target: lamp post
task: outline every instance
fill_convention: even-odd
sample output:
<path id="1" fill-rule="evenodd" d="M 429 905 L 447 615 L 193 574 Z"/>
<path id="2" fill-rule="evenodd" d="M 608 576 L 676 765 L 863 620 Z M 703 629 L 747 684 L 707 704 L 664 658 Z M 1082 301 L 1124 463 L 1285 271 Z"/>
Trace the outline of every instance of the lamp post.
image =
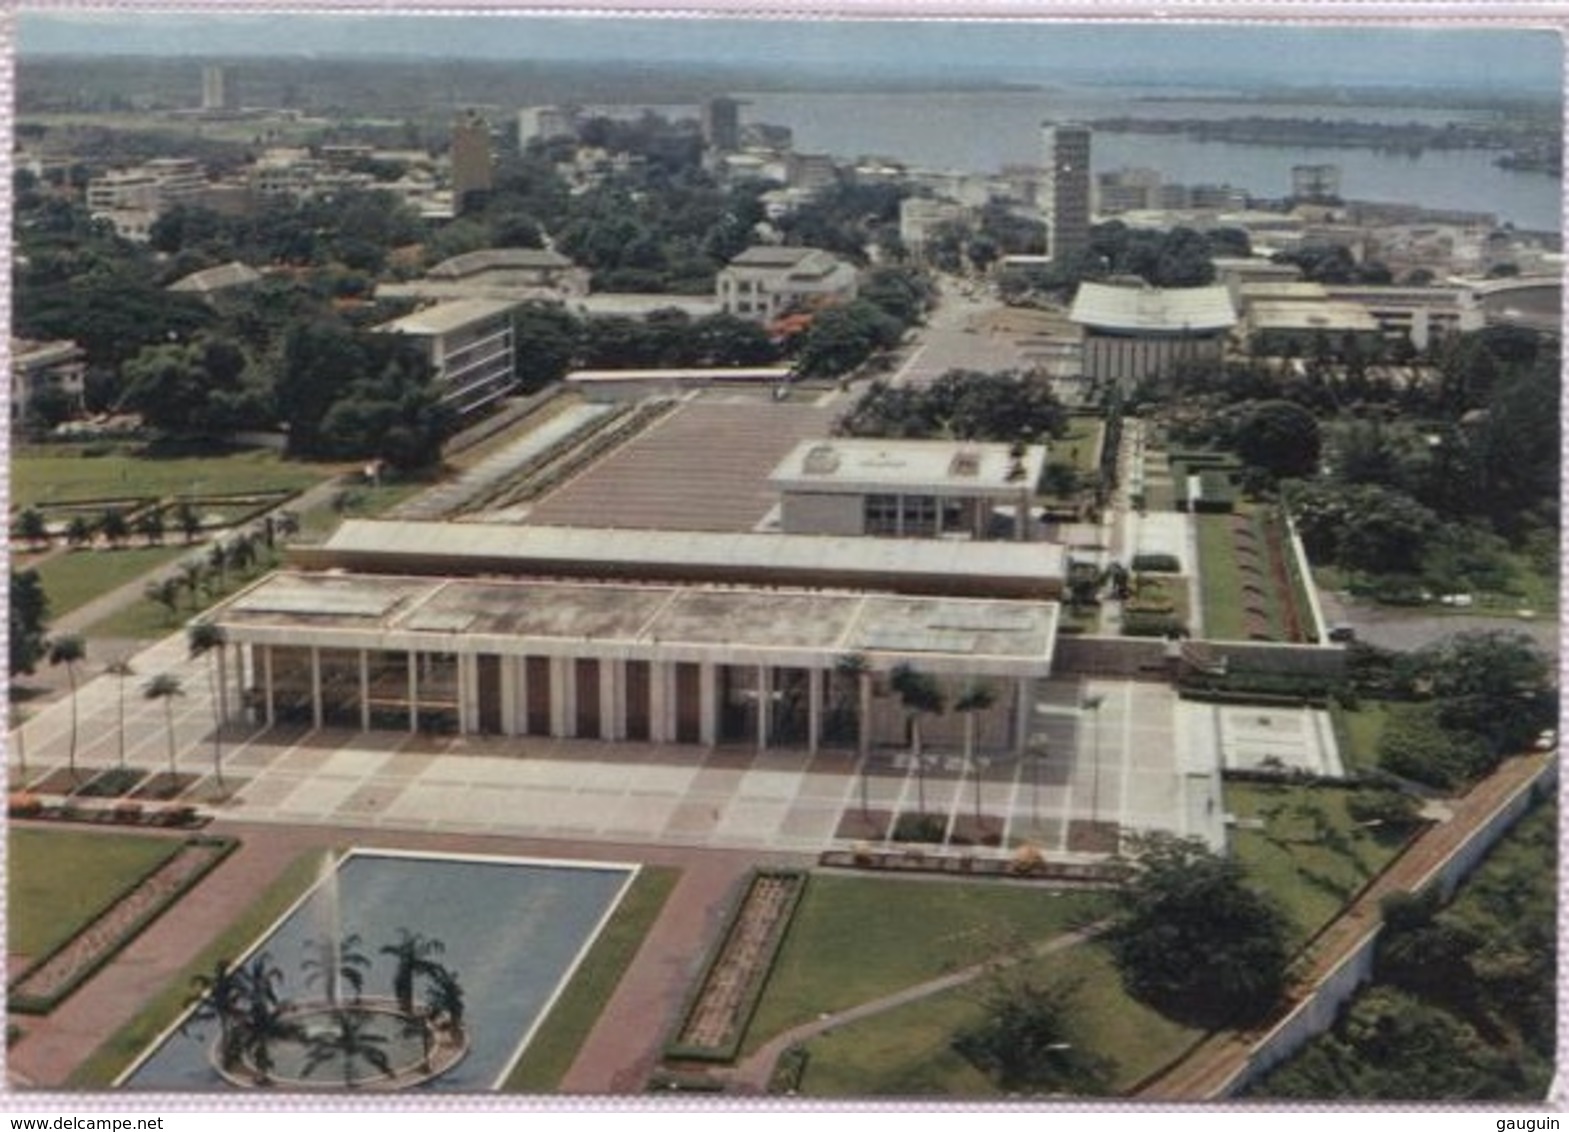
<path id="1" fill-rule="evenodd" d="M 1099 711 L 1104 701 L 1104 695 L 1086 695 L 1081 699 L 1081 710 L 1094 713 L 1094 745 L 1092 767 L 1092 825 L 1098 825 L 1098 811 L 1100 768 L 1100 742 Z"/>

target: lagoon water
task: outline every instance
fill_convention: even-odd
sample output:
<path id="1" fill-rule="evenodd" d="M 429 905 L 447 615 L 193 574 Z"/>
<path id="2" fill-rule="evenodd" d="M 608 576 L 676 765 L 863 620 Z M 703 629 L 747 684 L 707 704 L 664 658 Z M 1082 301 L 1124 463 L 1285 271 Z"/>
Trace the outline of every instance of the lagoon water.
<path id="1" fill-rule="evenodd" d="M 743 120 L 790 126 L 799 152 L 825 152 L 845 158 L 874 154 L 929 168 L 992 173 L 1006 164 L 1039 164 L 1043 120 L 1083 121 L 1126 116 L 1151 119 L 1257 117 L 1351 120 L 1392 124 L 1488 120 L 1482 112 L 1445 109 L 1282 104 L 1239 100 L 1142 100 L 1138 94 L 1172 93 L 1102 88 L 921 93 L 857 92 L 775 92 L 744 94 Z M 1559 231 L 1562 214 L 1561 180 L 1546 173 L 1504 170 L 1494 165 L 1496 151 L 1430 150 L 1417 156 L 1359 148 L 1291 147 L 1204 142 L 1180 136 L 1100 132 L 1092 140 L 1092 169 L 1097 173 L 1133 166 L 1156 167 L 1170 183 L 1231 184 L 1259 197 L 1282 197 L 1290 192 L 1292 165 L 1326 163 L 1342 167 L 1342 194 L 1351 199 L 1414 204 L 1429 208 L 1486 212 L 1526 230 Z"/>

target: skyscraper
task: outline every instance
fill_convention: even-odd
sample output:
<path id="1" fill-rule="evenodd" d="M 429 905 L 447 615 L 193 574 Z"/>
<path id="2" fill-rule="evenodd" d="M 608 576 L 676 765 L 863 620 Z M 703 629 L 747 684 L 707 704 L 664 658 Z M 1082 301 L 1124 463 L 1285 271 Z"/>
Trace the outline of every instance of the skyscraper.
<path id="1" fill-rule="evenodd" d="M 490 137 L 488 123 L 472 111 L 467 115 L 453 124 L 451 144 L 451 173 L 454 204 L 456 211 L 461 214 L 473 203 L 471 199 L 475 194 L 488 193 L 493 187 L 493 169 Z"/>
<path id="2" fill-rule="evenodd" d="M 1090 217 L 1090 130 L 1080 124 L 1043 123 L 1044 169 L 1039 201 L 1049 235 L 1049 255 L 1058 262 L 1082 253 L 1089 247 Z"/>
<path id="3" fill-rule="evenodd" d="M 712 149 L 729 152 L 738 149 L 740 132 L 739 119 L 740 102 L 726 97 L 717 97 L 706 102 L 702 108 L 702 129 L 705 144 Z"/>
<path id="4" fill-rule="evenodd" d="M 201 109 L 208 113 L 225 112 L 231 109 L 231 95 L 224 67 L 217 65 L 205 65 L 202 69 L 202 92 Z"/>

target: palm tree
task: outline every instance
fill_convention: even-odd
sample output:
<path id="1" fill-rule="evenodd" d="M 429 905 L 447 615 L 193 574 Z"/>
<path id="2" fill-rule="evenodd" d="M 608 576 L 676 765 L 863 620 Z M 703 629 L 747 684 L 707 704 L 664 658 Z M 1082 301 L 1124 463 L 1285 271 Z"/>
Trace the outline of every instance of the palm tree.
<path id="1" fill-rule="evenodd" d="M 126 766 L 125 738 L 125 679 L 135 675 L 135 671 L 127 658 L 121 657 L 106 666 L 105 673 L 117 677 L 118 699 L 118 765 L 122 769 Z"/>
<path id="2" fill-rule="evenodd" d="M 335 941 L 330 938 L 307 939 L 305 946 L 309 953 L 302 963 L 307 985 L 323 984 L 326 1000 L 336 1008 L 341 999 L 340 986 L 345 983 L 350 987 L 357 1003 L 363 991 L 364 972 L 372 963 L 363 951 L 361 937 L 356 933 L 350 933 Z"/>
<path id="3" fill-rule="evenodd" d="M 455 973 L 443 967 L 437 967 L 432 974 L 431 985 L 427 988 L 426 1003 L 427 1012 L 433 1023 L 439 1023 L 455 1040 L 461 1038 L 463 1031 L 465 1008 L 463 992 Z"/>
<path id="4" fill-rule="evenodd" d="M 178 677 L 168 673 L 163 673 L 155 676 L 143 686 L 143 698 L 151 701 L 163 699 L 165 709 L 169 760 L 169 772 L 172 778 L 176 773 L 176 764 L 175 741 L 172 711 L 173 698 L 184 695 L 181 683 Z"/>
<path id="5" fill-rule="evenodd" d="M 304 1039 L 303 1027 L 288 1017 L 287 1004 L 280 999 L 276 989 L 284 974 L 272 961 L 269 952 L 260 952 L 244 969 L 244 986 L 248 999 L 241 1044 L 243 1055 L 254 1071 L 257 1085 L 270 1085 L 273 1066 L 272 1048 L 277 1042 L 290 1040 L 297 1041 Z"/>
<path id="6" fill-rule="evenodd" d="M 976 715 L 992 706 L 996 700 L 996 692 L 991 686 L 980 682 L 972 682 L 963 689 L 954 704 L 954 710 L 964 715 L 964 760 L 975 779 L 975 818 L 979 829 L 981 806 L 981 780 L 974 756 L 976 724 Z"/>
<path id="7" fill-rule="evenodd" d="M 83 514 L 77 514 L 71 518 L 67 526 L 66 535 L 67 544 L 72 547 L 90 545 L 94 537 L 95 527 L 93 521 Z"/>
<path id="8" fill-rule="evenodd" d="M 200 590 L 206 573 L 206 567 L 201 561 L 194 559 L 187 559 L 180 564 L 179 568 L 181 581 L 189 592 L 193 611 L 199 607 Z"/>
<path id="9" fill-rule="evenodd" d="M 246 1045 L 245 1028 L 249 1013 L 252 996 L 245 973 L 224 957 L 216 961 L 211 975 L 199 974 L 192 978 L 192 994 L 188 997 L 186 1005 L 197 1007 L 180 1026 L 181 1032 L 189 1032 L 191 1026 L 214 1021 L 220 1029 L 219 1056 L 221 1068 L 230 1072 L 239 1065 Z"/>
<path id="10" fill-rule="evenodd" d="M 103 513 L 100 525 L 102 532 L 112 549 L 118 549 L 120 545 L 130 534 L 130 525 L 123 512 L 118 508 L 108 508 Z"/>
<path id="11" fill-rule="evenodd" d="M 68 761 L 72 780 L 76 778 L 76 758 L 78 742 L 78 709 L 76 691 L 76 665 L 86 658 L 86 643 L 80 635 L 67 634 L 51 640 L 47 659 L 51 666 L 62 664 L 66 665 L 71 691 L 71 729 Z"/>
<path id="12" fill-rule="evenodd" d="M 357 1083 L 355 1064 L 362 1060 L 389 1078 L 395 1074 L 387 1053 L 380 1047 L 388 1041 L 385 1035 L 368 1030 L 369 1015 L 356 1011 L 340 1010 L 334 1016 L 335 1029 L 311 1034 L 302 1073 L 308 1077 L 321 1065 L 335 1058 L 341 1060 L 344 1088 L 354 1088 Z"/>
<path id="13" fill-rule="evenodd" d="M 890 673 L 890 687 L 899 697 L 907 718 L 912 756 L 918 779 L 918 810 L 923 816 L 926 811 L 924 784 L 924 762 L 921 743 L 920 716 L 926 714 L 940 715 L 945 709 L 945 700 L 937 681 L 931 675 L 917 671 L 913 666 L 906 663 L 896 666 Z"/>
<path id="14" fill-rule="evenodd" d="M 162 544 L 165 533 L 165 523 L 162 510 L 159 506 L 152 506 L 144 510 L 137 518 L 134 525 L 137 533 L 143 535 L 148 545 Z"/>
<path id="15" fill-rule="evenodd" d="M 178 607 L 181 584 L 178 579 L 171 577 L 164 577 L 156 581 L 148 583 L 144 590 L 145 596 L 166 608 L 171 622 L 176 617 Z"/>
<path id="16" fill-rule="evenodd" d="M 21 513 L 18 519 L 17 532 L 19 537 L 28 541 L 34 550 L 48 547 L 50 538 L 48 524 L 43 515 L 36 507 L 30 506 Z"/>
<path id="17" fill-rule="evenodd" d="M 444 953 L 444 943 L 400 927 L 397 942 L 380 948 L 380 953 L 393 957 L 396 963 L 393 981 L 394 995 L 401 1013 L 411 1016 L 414 1012 L 414 980 L 420 976 L 435 978 L 435 972 L 443 968 L 429 957 Z"/>
<path id="18" fill-rule="evenodd" d="M 208 657 L 208 674 L 214 723 L 213 737 L 215 778 L 220 792 L 224 789 L 221 754 L 223 716 L 221 701 L 222 686 L 218 669 L 218 662 L 227 639 L 225 630 L 221 626 L 211 622 L 199 621 L 190 626 L 187 633 L 189 655 L 193 658 L 204 655 Z"/>
<path id="19" fill-rule="evenodd" d="M 181 501 L 176 510 L 176 521 L 181 529 L 187 544 L 194 542 L 201 529 L 201 518 L 195 509 L 189 501 Z"/>

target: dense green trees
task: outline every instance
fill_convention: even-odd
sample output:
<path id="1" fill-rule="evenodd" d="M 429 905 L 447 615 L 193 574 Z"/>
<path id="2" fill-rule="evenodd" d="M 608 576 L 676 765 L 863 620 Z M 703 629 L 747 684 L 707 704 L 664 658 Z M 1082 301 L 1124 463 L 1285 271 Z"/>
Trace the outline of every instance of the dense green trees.
<path id="1" fill-rule="evenodd" d="M 966 440 L 1036 443 L 1064 432 L 1068 414 L 1046 383 L 1009 371 L 994 374 L 952 369 L 925 388 L 897 387 L 874 383 L 840 422 L 839 429 L 844 435 L 901 438 L 943 437 Z"/>
<path id="2" fill-rule="evenodd" d="M 1252 404 L 1243 415 L 1238 428 L 1235 447 L 1245 463 L 1263 469 L 1278 479 L 1311 476 L 1317 469 L 1321 445 L 1318 422 L 1312 413 L 1289 401 L 1270 400 Z"/>
<path id="3" fill-rule="evenodd" d="M 1075 1026 L 1077 985 L 1071 982 L 1040 983 L 1027 976 L 1004 970 L 990 980 L 980 996 L 985 1015 L 982 1021 L 960 1031 L 951 1042 L 954 1050 L 988 1076 L 1005 1094 L 1057 1094 L 1104 1095 L 1111 1083 L 1114 1064 L 1090 1050 Z"/>
<path id="4" fill-rule="evenodd" d="M 1431 894 L 1401 896 L 1385 904 L 1373 986 L 1347 1006 L 1335 1025 L 1252 1089 L 1253 1096 L 1333 1100 L 1532 1100 L 1545 1096 L 1552 1075 L 1556 1041 L 1555 1003 L 1557 934 L 1556 807 L 1546 804 L 1527 816 L 1496 847 L 1446 908 Z"/>
<path id="5" fill-rule="evenodd" d="M 9 620 L 8 625 L 9 671 L 13 677 L 17 674 L 32 674 L 37 664 L 47 653 L 47 624 L 49 602 L 36 569 L 17 571 L 12 569 L 9 581 Z"/>
<path id="6" fill-rule="evenodd" d="M 1250 886 L 1238 862 L 1212 853 L 1198 841 L 1161 834 L 1144 838 L 1127 883 L 1116 893 L 1119 911 L 1106 939 L 1128 992 L 1179 1021 L 1207 1027 L 1244 1024 L 1266 1016 L 1284 992 L 1290 951 L 1288 918 L 1269 896 Z"/>

